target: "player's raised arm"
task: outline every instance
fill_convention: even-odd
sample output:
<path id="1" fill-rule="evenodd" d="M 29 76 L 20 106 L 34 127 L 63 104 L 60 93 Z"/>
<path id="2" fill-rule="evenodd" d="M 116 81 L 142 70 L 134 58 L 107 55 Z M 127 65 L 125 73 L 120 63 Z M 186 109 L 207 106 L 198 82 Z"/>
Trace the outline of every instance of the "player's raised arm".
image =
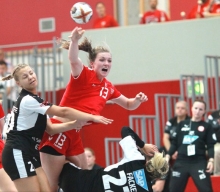
<path id="1" fill-rule="evenodd" d="M 82 28 L 76 27 L 75 27 L 70 36 L 69 35 L 70 41 L 69 50 L 68 55 L 71 66 L 72 75 L 75 77 L 79 75 L 81 72 L 83 68 L 83 65 L 80 59 L 79 57 L 78 59 L 78 51 L 79 53 L 78 42 L 80 38 L 81 38 L 84 33 L 84 30 Z"/>

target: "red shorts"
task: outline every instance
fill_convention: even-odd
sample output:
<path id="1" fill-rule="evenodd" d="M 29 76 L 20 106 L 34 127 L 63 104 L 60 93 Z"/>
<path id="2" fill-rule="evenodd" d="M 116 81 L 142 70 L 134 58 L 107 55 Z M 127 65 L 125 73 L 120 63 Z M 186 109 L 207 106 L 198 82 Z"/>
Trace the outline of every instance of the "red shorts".
<path id="1" fill-rule="evenodd" d="M 2 139 L 0 139 L 0 156 L 2 156 L 2 152 L 4 147 L 4 143 Z M 1 158 L 0 161 L 0 170 L 2 167 L 2 162 L 1 164 L 2 160 Z"/>
<path id="2" fill-rule="evenodd" d="M 84 149 L 83 145 L 79 132 L 75 132 L 77 131 L 74 129 L 69 131 L 57 134 L 51 135 L 50 135 L 46 132 L 45 131 L 42 140 L 40 144 L 39 149 L 43 148 L 45 146 L 49 146 L 56 150 L 57 152 L 66 156 L 75 156 L 84 153 Z M 50 119 L 53 124 L 59 123 L 63 123 L 58 120 L 52 118 Z"/>

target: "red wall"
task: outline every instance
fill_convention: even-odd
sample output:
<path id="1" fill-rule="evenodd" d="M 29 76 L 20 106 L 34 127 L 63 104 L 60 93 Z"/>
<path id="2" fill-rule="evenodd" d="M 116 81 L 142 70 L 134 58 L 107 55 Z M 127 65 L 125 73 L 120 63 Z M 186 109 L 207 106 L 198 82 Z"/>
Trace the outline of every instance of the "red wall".
<path id="1" fill-rule="evenodd" d="M 37 0 L 33 1 L 27 0 L 18 1 L 10 0 L 1 0 L 0 4 L 1 10 L 0 22 L 1 26 L 0 39 L 0 45 L 13 44 L 19 43 L 39 41 L 52 40 L 52 37 L 56 36 L 60 36 L 61 32 L 66 31 L 70 31 L 76 26 L 75 22 L 71 19 L 70 14 L 70 10 L 73 4 L 79 1 L 67 0 Z M 38 23 L 40 18 L 46 18 L 49 17 L 55 17 L 56 27 L 56 32 L 39 33 L 39 27 Z M 105 4 L 107 8 L 107 12 L 110 14 L 113 14 L 113 1 L 106 0 L 102 0 Z M 91 28 L 93 22 L 96 17 L 96 13 L 94 13 L 90 23 L 82 25 L 84 29 Z M 85 0 L 93 9 L 95 12 L 95 4 L 100 0 Z"/>
<path id="2" fill-rule="evenodd" d="M 129 115 L 155 115 L 155 110 L 154 93 L 161 93 L 180 94 L 180 89 L 179 80 L 175 80 L 177 81 L 172 81 L 154 82 L 124 85 L 116 85 L 116 88 L 124 95 L 130 98 L 134 97 L 140 91 L 145 93 L 148 97 L 148 102 L 144 103 L 137 109 L 133 111 L 128 111 L 115 104 L 107 104 L 102 112 L 101 116 L 102 115 L 109 118 L 111 118 L 115 121 L 110 125 L 94 125 L 86 127 L 81 130 L 81 134 L 83 141 L 85 147 L 89 147 L 93 148 L 96 153 L 97 163 L 105 167 L 105 161 L 104 138 L 107 137 L 120 137 L 120 131 L 122 126 L 128 125 L 128 119 Z M 61 90 L 57 96 L 58 98 L 58 104 L 64 90 Z M 163 132 L 163 130 L 160 131 Z"/>
<path id="3" fill-rule="evenodd" d="M 68 0 L 63 1 L 61 0 L 43 0 L 34 1 L 26 0 L 19 1 L 9 0 L 1 0 L 0 6 L 1 8 L 1 13 L 0 22 L 2 27 L 0 34 L 0 45 L 13 44 L 19 43 L 40 41 L 51 40 L 55 36 L 60 36 L 61 32 L 66 31 L 71 31 L 76 25 L 70 17 L 70 10 L 73 4 L 78 1 Z M 188 14 L 192 7 L 196 5 L 197 0 L 170 0 L 170 8 L 171 20 L 177 20 L 181 19 L 180 14 L 181 11 L 184 11 Z M 56 32 L 39 33 L 39 28 L 38 23 L 40 18 L 45 18 L 48 17 L 56 17 Z M 102 0 L 105 4 L 107 8 L 107 12 L 113 16 L 113 0 Z M 84 29 L 92 28 L 92 23 L 97 16 L 95 12 L 93 17 L 89 23 L 82 25 Z M 94 11 L 95 11 L 95 4 L 100 0 L 87 0 L 86 2 L 90 4 Z"/>

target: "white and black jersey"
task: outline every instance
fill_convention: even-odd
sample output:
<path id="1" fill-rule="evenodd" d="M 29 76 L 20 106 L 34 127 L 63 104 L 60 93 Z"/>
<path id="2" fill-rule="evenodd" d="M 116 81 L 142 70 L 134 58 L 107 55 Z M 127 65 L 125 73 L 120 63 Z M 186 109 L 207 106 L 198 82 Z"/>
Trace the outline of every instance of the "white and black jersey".
<path id="1" fill-rule="evenodd" d="M 44 132 L 46 128 L 47 120 L 47 115 L 45 114 L 47 110 L 52 104 L 46 103 L 38 96 L 31 93 L 23 89 L 13 107 L 11 112 L 8 117 L 4 127 L 7 131 L 7 137 L 5 146 L 2 155 L 2 160 L 3 168 L 13 181 L 20 178 L 24 178 L 36 175 L 35 169 L 41 166 L 39 153 L 38 148 L 42 138 Z"/>
<path id="2" fill-rule="evenodd" d="M 11 112 L 8 116 L 5 124 L 4 129 L 7 129 L 7 136 L 6 145 L 11 147 L 17 149 L 23 150 L 30 153 L 38 151 L 38 146 L 41 141 L 44 132 L 46 128 L 47 121 L 47 117 L 45 114 L 47 110 L 51 105 L 51 104 L 44 102 L 44 100 L 37 95 L 35 95 L 23 89 L 22 90 L 18 98 L 13 107 Z"/>
<path id="3" fill-rule="evenodd" d="M 152 192 L 151 180 L 145 168 L 146 160 L 144 156 L 139 152 L 135 141 L 130 135 L 123 138 L 119 143 L 123 150 L 124 154 L 123 159 L 119 162 L 115 164 L 109 166 L 104 169 L 92 170 L 83 170 L 79 169 L 72 164 L 68 163 L 64 165 L 63 169 L 60 176 L 59 185 L 63 190 L 65 192 L 70 192 L 68 191 L 77 192 L 114 192 Z"/>

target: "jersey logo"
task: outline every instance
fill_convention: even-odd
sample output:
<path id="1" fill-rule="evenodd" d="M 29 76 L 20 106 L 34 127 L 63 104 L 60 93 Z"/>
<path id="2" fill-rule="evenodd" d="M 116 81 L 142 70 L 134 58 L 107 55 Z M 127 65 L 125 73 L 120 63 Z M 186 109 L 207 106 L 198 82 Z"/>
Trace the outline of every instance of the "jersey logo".
<path id="1" fill-rule="evenodd" d="M 195 140 L 199 138 L 197 135 L 185 135 L 183 139 L 183 142 L 181 143 L 186 144 L 190 144 L 194 142 Z"/>
<path id="2" fill-rule="evenodd" d="M 146 181 L 145 172 L 144 174 L 144 169 L 139 169 L 141 170 L 133 171 L 133 172 L 135 179 L 136 183 L 143 188 L 148 191 L 148 186 Z"/>

